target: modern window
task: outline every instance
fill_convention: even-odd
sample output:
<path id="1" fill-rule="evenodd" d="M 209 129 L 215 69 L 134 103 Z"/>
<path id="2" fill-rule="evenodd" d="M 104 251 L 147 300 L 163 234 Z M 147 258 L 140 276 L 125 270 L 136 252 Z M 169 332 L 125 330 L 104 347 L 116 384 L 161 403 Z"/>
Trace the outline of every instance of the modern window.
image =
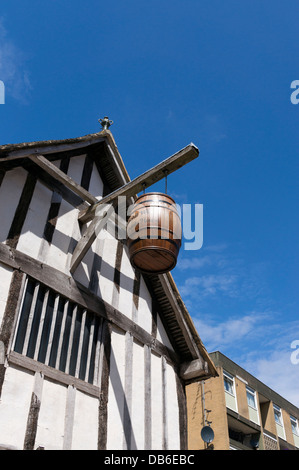
<path id="1" fill-rule="evenodd" d="M 248 405 L 249 419 L 253 422 L 259 425 L 260 423 L 258 406 L 257 405 L 256 391 L 250 387 L 246 385 L 246 389 L 247 401 Z"/>
<path id="2" fill-rule="evenodd" d="M 299 447 L 299 434 L 298 419 L 292 416 L 290 416 L 291 426 L 292 431 L 293 435 L 294 444 L 298 449 Z"/>
<path id="3" fill-rule="evenodd" d="M 276 406 L 278 405 L 273 405 L 274 411 L 275 422 L 280 425 L 282 426 L 283 424 L 282 419 L 282 415 L 280 407 Z"/>
<path id="4" fill-rule="evenodd" d="M 98 385 L 98 373 L 102 347 L 102 320 L 96 315 L 53 291 L 46 286 L 28 277 L 19 316 L 12 350 L 18 353 L 94 385 Z"/>
<path id="5" fill-rule="evenodd" d="M 285 435 L 284 428 L 283 420 L 282 411 L 280 407 L 274 404 L 273 403 L 275 421 L 276 425 L 277 434 L 280 438 L 285 439 Z"/>
<path id="6" fill-rule="evenodd" d="M 292 431 L 296 436 L 299 436 L 298 421 L 295 417 L 291 416 L 290 418 Z"/>
<path id="7" fill-rule="evenodd" d="M 235 384 L 234 377 L 230 374 L 224 371 L 223 372 L 224 384 L 225 396 L 226 406 L 232 410 L 237 412 L 237 403 L 235 391 Z"/>
<path id="8" fill-rule="evenodd" d="M 223 375 L 224 377 L 224 385 L 225 391 L 233 395 L 234 395 L 234 380 L 233 376 L 232 376 L 226 372 L 225 371 Z"/>
<path id="9" fill-rule="evenodd" d="M 256 392 L 254 390 L 247 386 L 246 388 L 247 400 L 249 406 L 255 409 L 257 409 L 256 400 Z"/>

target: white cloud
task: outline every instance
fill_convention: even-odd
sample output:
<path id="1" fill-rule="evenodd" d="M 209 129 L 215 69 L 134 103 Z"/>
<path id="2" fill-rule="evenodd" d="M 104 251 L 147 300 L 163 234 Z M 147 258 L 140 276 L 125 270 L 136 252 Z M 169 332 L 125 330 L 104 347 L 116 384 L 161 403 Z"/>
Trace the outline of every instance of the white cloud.
<path id="1" fill-rule="evenodd" d="M 213 245 L 209 245 L 205 246 L 205 250 L 206 250 L 219 253 L 220 252 L 222 252 L 228 248 L 228 245 L 225 243 L 220 243 Z"/>
<path id="2" fill-rule="evenodd" d="M 230 297 L 235 297 L 238 292 L 238 279 L 236 275 L 228 274 L 210 274 L 208 275 L 200 276 L 196 276 L 190 277 L 185 280 L 184 284 L 180 286 L 180 292 L 183 297 L 189 297 L 191 301 L 194 300 L 198 300 L 208 296 L 214 296 L 217 294 L 224 294 Z"/>
<path id="3" fill-rule="evenodd" d="M 293 351 L 291 348 L 291 342 L 283 348 L 277 348 L 276 350 L 267 352 L 262 354 L 261 357 L 252 358 L 247 362 L 246 367 L 254 376 L 284 398 L 299 408 L 299 364 L 292 363 L 291 359 L 291 355 Z M 299 338 L 299 329 L 298 331 L 298 340 Z"/>
<path id="4" fill-rule="evenodd" d="M 231 317 L 222 322 L 215 319 L 210 319 L 208 315 L 200 315 L 200 317 L 194 319 L 194 323 L 206 347 L 210 351 L 219 350 L 225 354 L 228 353 L 241 344 L 244 344 L 244 338 L 248 342 L 250 335 L 254 337 L 254 342 L 262 333 L 265 319 L 268 315 L 254 312 L 250 314 L 237 317 Z"/>
<path id="5" fill-rule="evenodd" d="M 199 304 L 197 302 L 216 301 L 218 304 L 220 299 L 235 299 L 241 301 L 246 300 L 251 303 L 255 302 L 260 310 L 270 307 L 272 303 L 267 281 L 268 277 L 269 268 L 266 263 L 259 261 L 253 261 L 246 264 L 243 258 L 239 257 L 236 252 L 228 253 L 228 246 L 222 242 L 217 245 L 205 247 L 198 256 L 194 256 L 183 253 L 175 273 L 175 278 L 182 296 L 186 304 L 191 310 Z M 252 303 L 251 310 L 256 307 Z"/>
<path id="6" fill-rule="evenodd" d="M 219 351 L 228 357 L 294 405 L 299 407 L 299 364 L 292 363 L 291 356 L 294 351 L 291 347 L 292 342 L 299 341 L 299 322 L 293 311 L 293 307 L 285 304 L 285 312 L 276 302 L 269 281 L 271 270 L 264 260 L 257 261 L 251 260 L 247 261 L 234 250 L 229 252 L 226 243 L 204 248 L 196 257 L 183 254 L 176 272 L 177 282 L 182 297 L 193 319 L 196 328 L 208 352 Z"/>
<path id="7" fill-rule="evenodd" d="M 11 96 L 19 102 L 26 103 L 31 89 L 29 73 L 25 66 L 25 58 L 24 54 L 10 39 L 4 26 L 3 19 L 0 18 L 0 80 L 4 81 L 6 93 Z"/>
<path id="8" fill-rule="evenodd" d="M 213 262 L 213 257 L 209 256 L 210 255 L 205 255 L 205 256 L 194 258 L 196 257 L 186 258 L 182 258 L 179 263 L 178 268 L 179 270 L 198 269 L 203 267 L 207 265 L 211 265 Z"/>
<path id="9" fill-rule="evenodd" d="M 281 316 L 274 312 L 253 312 L 238 318 L 231 317 L 222 322 L 211 319 L 207 315 L 194 319 L 194 323 L 205 346 L 209 352 L 218 350 L 254 376 L 267 386 L 299 408 L 299 365 L 290 359 L 294 350 L 291 346 L 292 342 L 299 340 L 299 321 L 281 322 Z"/>

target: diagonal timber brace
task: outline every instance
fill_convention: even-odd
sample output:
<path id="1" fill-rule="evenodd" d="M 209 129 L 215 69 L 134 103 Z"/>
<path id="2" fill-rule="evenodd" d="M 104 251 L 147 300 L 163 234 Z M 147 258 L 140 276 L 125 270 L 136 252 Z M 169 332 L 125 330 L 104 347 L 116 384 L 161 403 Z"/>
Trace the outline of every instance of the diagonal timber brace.
<path id="1" fill-rule="evenodd" d="M 74 273 L 81 261 L 84 255 L 82 257 L 83 251 L 85 255 L 87 250 L 86 247 L 87 245 L 90 246 L 96 238 L 99 233 L 106 225 L 109 218 L 114 212 L 114 206 L 112 203 L 106 210 L 106 206 L 100 216 L 95 216 L 86 231 L 77 245 L 74 252 L 71 262 L 70 272 Z M 74 257 L 77 247 L 78 249 L 78 256 Z M 80 248 L 80 243 L 86 250 Z"/>
<path id="2" fill-rule="evenodd" d="M 62 183 L 76 194 L 81 197 L 83 201 L 86 201 L 91 204 L 95 204 L 97 201 L 97 199 L 81 186 L 75 182 L 75 181 L 62 171 L 58 168 L 46 158 L 42 155 L 32 155 L 28 158 L 41 168 L 58 181 Z"/>
<path id="3" fill-rule="evenodd" d="M 82 260 L 95 239 L 100 230 L 105 226 L 104 222 L 97 217 L 98 210 L 103 205 L 112 205 L 112 214 L 113 210 L 113 206 L 117 205 L 117 200 L 119 196 L 133 197 L 144 189 L 154 184 L 164 178 L 166 173 L 169 175 L 180 168 L 198 157 L 199 151 L 197 147 L 191 143 L 186 147 L 136 178 L 97 202 L 93 204 L 79 215 L 79 222 L 86 223 L 91 221 L 84 235 L 79 241 L 73 253 L 71 261 L 70 272 L 74 272 Z M 107 224 L 107 215 L 103 218 Z"/>

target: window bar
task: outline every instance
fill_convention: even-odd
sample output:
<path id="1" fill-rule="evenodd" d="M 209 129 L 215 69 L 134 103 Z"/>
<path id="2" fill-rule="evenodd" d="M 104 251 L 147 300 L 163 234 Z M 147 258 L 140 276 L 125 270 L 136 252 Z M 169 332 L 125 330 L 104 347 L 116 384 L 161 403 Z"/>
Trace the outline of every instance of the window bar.
<path id="1" fill-rule="evenodd" d="M 81 326 L 79 343 L 77 357 L 75 373 L 75 377 L 77 378 L 79 377 L 79 373 L 81 360 L 82 347 L 83 345 L 84 333 L 86 317 L 86 315 L 87 313 L 85 309 L 83 312 Z"/>
<path id="2" fill-rule="evenodd" d="M 51 323 L 49 338 L 47 348 L 46 356 L 45 360 L 45 364 L 48 365 L 49 363 L 50 356 L 53 339 L 55 326 L 58 308 L 59 301 L 60 297 L 59 294 L 56 294 Z"/>
<path id="3" fill-rule="evenodd" d="M 32 324 L 36 305 L 38 293 L 39 292 L 40 284 L 38 283 L 37 282 L 34 288 L 34 292 L 31 305 L 29 314 L 28 319 L 26 331 L 22 352 L 23 355 L 26 355 L 28 347 Z"/>
<path id="4" fill-rule="evenodd" d="M 15 328 L 14 338 L 12 344 L 11 349 L 14 350 L 16 342 L 17 334 L 19 327 L 21 316 L 21 312 L 25 297 L 27 291 L 28 283 L 28 278 L 26 275 L 26 277 L 23 289 L 22 296 L 20 304 L 20 310 Z"/>
<path id="5" fill-rule="evenodd" d="M 103 357 L 104 347 L 102 339 L 103 333 L 104 320 L 102 319 L 101 319 L 98 331 L 96 347 L 94 366 L 93 384 L 97 386 L 100 386 L 101 375 L 102 371 L 102 367 Z"/>
<path id="6" fill-rule="evenodd" d="M 74 308 L 73 307 L 72 317 L 72 321 L 70 333 L 68 348 L 67 354 L 67 358 L 65 370 L 65 373 L 69 374 L 69 370 L 70 364 L 71 354 L 73 343 L 73 339 L 75 327 L 76 317 L 78 308 L 76 304 Z"/>
<path id="7" fill-rule="evenodd" d="M 56 361 L 55 368 L 59 370 L 59 366 L 60 362 L 62 348 L 64 333 L 66 322 L 68 309 L 69 307 L 69 300 L 66 300 L 64 307 L 63 316 L 60 334 Z"/>
<path id="8" fill-rule="evenodd" d="M 34 360 L 40 360 L 46 365 L 51 365 L 56 369 L 97 386 L 99 386 L 101 380 L 104 351 L 103 337 L 106 330 L 105 326 L 106 321 L 94 314 L 56 293 L 39 282 L 26 276 L 24 283 L 20 313 L 16 321 L 15 336 L 13 340 L 13 348 L 18 343 L 18 350 L 24 355 L 28 355 Z M 26 307 L 22 309 L 25 301 Z M 18 333 L 21 326 L 21 334 Z M 63 364 L 60 363 L 63 358 Z M 26 296 L 28 292 L 30 296 Z"/>
<path id="9" fill-rule="evenodd" d="M 88 382 L 89 372 L 90 366 L 91 354 L 92 350 L 94 333 L 95 327 L 95 316 L 94 314 L 92 321 L 90 329 L 89 341 L 87 357 L 86 362 L 86 367 L 85 378 L 84 380 Z"/>
<path id="10" fill-rule="evenodd" d="M 37 361 L 38 357 L 40 346 L 41 339 L 43 327 L 44 320 L 46 312 L 48 301 L 49 293 L 49 289 L 47 289 L 47 290 L 44 297 L 43 302 L 41 315 L 39 327 L 37 336 L 35 350 L 33 359 Z"/>

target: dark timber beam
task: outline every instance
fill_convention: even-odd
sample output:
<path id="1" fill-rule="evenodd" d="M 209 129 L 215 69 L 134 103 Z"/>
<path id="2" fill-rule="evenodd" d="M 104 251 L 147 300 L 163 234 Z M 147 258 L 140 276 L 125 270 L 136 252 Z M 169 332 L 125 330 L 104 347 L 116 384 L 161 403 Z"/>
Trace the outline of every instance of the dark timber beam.
<path id="1" fill-rule="evenodd" d="M 114 208 L 112 204 L 107 211 L 100 217 L 95 217 L 88 228 L 85 233 L 79 241 L 73 253 L 70 268 L 70 272 L 73 274 L 86 253 L 88 249 L 96 238 L 97 234 L 105 227 L 109 218 L 113 213 Z"/>
<path id="2" fill-rule="evenodd" d="M 61 141 L 35 142 L 30 144 L 26 143 L 22 144 L 16 144 L 0 146 L 0 162 L 7 162 L 26 158 L 33 155 L 46 154 L 52 154 L 71 151 L 75 149 L 81 149 L 85 150 L 87 147 L 104 141 L 105 137 L 109 132 L 104 133 L 103 131 L 100 133 L 72 139 L 68 139 Z"/>
<path id="3" fill-rule="evenodd" d="M 208 366 L 206 362 L 202 359 L 197 359 L 188 363 L 184 363 L 181 365 L 180 372 L 180 376 L 184 381 L 188 381 L 196 379 L 201 378 L 204 376 L 208 376 L 209 372 Z"/>
<path id="4" fill-rule="evenodd" d="M 51 176 L 63 184 L 70 189 L 75 193 L 81 198 L 91 204 L 95 204 L 98 200 L 86 190 L 78 184 L 71 178 L 65 173 L 58 168 L 46 158 L 42 155 L 32 155 L 28 158 L 36 164 L 45 171 Z"/>
<path id="5" fill-rule="evenodd" d="M 180 168 L 198 157 L 199 151 L 195 145 L 191 143 L 183 149 L 173 155 L 128 183 L 124 185 L 96 203 L 89 208 L 83 211 L 79 216 L 80 222 L 85 223 L 93 219 L 96 213 L 97 208 L 102 204 L 109 204 L 120 196 L 132 197 L 146 188 L 165 178 L 165 174 L 169 175 Z"/>
<path id="6" fill-rule="evenodd" d="M 149 345 L 153 351 L 159 355 L 164 355 L 171 364 L 179 364 L 180 360 L 177 354 L 159 341 L 128 317 L 95 295 L 87 288 L 64 273 L 29 256 L 0 242 L 0 262 L 15 269 L 15 273 L 20 275 L 23 280 L 22 273 L 25 273 L 37 281 L 45 285 L 62 296 L 67 298 L 81 307 L 90 311 L 98 315 L 122 330 L 130 332 L 135 339 L 141 343 Z M 15 302 L 19 299 L 15 292 L 12 292 L 13 309 L 9 302 L 6 308 L 10 310 L 10 323 L 13 319 L 11 316 L 13 312 L 16 312 Z M 8 330 L 7 337 L 11 337 L 12 325 L 10 324 L 9 328 L 2 329 L 0 338 L 6 346 L 6 340 L 3 335 L 6 330 Z M 1 365 L 0 363 L 0 390 L 1 388 Z"/>

